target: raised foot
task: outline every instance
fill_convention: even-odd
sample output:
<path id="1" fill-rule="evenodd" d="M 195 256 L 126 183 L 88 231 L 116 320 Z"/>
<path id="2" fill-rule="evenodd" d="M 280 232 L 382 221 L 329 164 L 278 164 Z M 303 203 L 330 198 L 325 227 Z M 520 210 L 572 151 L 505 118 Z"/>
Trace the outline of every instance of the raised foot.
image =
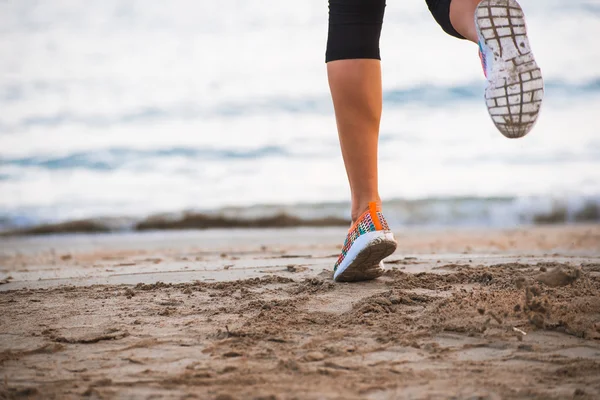
<path id="1" fill-rule="evenodd" d="M 541 71 L 535 60 L 528 41 L 524 14 L 519 4 L 514 0 L 483 0 L 478 6 L 475 13 L 475 21 L 479 37 L 480 45 L 487 68 L 488 87 L 485 92 L 486 105 L 493 122 L 503 135 L 509 138 L 517 138 L 525 136 L 532 129 L 538 118 L 544 94 L 544 85 Z"/>

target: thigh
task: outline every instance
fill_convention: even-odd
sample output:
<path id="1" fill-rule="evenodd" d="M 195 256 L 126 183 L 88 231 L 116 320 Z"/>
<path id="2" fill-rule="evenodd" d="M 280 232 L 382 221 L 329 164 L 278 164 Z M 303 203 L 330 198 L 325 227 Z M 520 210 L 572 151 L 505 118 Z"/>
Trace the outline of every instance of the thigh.
<path id="1" fill-rule="evenodd" d="M 344 59 L 380 59 L 379 42 L 386 3 L 385 0 L 329 0 L 329 27 L 326 58 L 326 62 Z"/>

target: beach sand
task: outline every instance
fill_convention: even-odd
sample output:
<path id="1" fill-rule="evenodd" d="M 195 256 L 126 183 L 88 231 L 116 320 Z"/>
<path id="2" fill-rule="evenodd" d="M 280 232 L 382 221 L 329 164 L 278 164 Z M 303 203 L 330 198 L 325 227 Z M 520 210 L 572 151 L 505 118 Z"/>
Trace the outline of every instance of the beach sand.
<path id="1" fill-rule="evenodd" d="M 345 229 L 325 228 L 196 231 L 11 238 L 0 238 L 0 398 L 144 398 L 256 399 L 533 398 L 600 399 L 600 225 L 529 227 L 510 230 L 468 229 L 437 230 L 411 229 L 398 232 L 399 249 L 388 259 L 386 275 L 376 281 L 354 284 L 335 284 L 330 278 Z"/>

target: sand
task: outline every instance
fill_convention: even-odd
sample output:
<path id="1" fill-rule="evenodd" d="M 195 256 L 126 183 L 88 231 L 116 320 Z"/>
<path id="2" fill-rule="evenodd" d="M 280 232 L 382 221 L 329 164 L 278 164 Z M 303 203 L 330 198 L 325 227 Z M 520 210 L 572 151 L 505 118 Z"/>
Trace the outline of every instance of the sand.
<path id="1" fill-rule="evenodd" d="M 344 229 L 235 230 L 0 239 L 0 354 L 0 398 L 82 398 L 318 399 L 555 398 L 595 399 L 600 397 L 600 225 L 533 227 L 510 230 L 455 229 L 398 231 L 399 249 L 389 260 L 384 278 L 361 284 L 335 284 L 330 279 Z"/>

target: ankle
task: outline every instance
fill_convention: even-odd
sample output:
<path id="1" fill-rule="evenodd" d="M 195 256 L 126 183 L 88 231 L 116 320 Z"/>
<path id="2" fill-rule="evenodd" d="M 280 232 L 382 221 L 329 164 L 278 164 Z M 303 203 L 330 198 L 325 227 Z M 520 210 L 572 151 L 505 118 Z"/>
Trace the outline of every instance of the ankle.
<path id="1" fill-rule="evenodd" d="M 370 198 L 358 200 L 352 200 L 351 213 L 352 223 L 354 224 L 363 213 L 369 209 L 369 202 L 375 202 L 380 205 L 382 201 L 378 195 Z"/>

